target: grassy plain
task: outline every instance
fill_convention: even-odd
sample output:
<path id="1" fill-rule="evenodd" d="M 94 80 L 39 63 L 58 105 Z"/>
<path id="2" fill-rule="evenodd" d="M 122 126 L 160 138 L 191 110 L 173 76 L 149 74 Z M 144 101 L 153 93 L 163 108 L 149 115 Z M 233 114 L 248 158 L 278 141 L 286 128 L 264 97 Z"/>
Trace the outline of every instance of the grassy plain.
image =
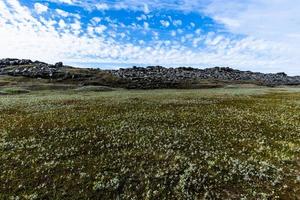
<path id="1" fill-rule="evenodd" d="M 98 92 L 71 89 L 63 91 L 54 90 L 34 91 L 24 94 L 0 95 L 0 199 L 162 199 L 299 199 L 300 195 L 300 89 L 294 88 L 229 88 L 225 89 L 185 90 L 118 91 Z"/>

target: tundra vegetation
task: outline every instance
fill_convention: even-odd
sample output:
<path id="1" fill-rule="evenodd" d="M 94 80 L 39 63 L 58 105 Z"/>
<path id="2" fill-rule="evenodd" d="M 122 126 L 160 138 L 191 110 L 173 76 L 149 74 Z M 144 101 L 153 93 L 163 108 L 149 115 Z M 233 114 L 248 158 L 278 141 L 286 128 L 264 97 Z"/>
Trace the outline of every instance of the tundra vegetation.
<path id="1" fill-rule="evenodd" d="M 95 88 L 55 90 L 16 92 L 12 89 L 6 90 L 7 95 L 0 95 L 0 199 L 296 199 L 300 197 L 300 90 L 296 88 L 234 88 L 227 88 L 196 90 L 168 90 L 134 91 L 122 90 L 110 91 L 94 90 Z"/>

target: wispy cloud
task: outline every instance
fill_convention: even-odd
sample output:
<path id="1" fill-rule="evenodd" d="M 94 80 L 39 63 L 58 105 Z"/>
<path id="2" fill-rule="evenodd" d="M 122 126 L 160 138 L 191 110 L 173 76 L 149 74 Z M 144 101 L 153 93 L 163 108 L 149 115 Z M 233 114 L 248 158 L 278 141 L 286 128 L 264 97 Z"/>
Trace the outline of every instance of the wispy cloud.
<path id="1" fill-rule="evenodd" d="M 47 11 L 48 9 L 49 8 L 45 5 L 39 3 L 35 3 L 34 6 L 35 10 L 38 14 L 42 14 L 42 13 Z"/>

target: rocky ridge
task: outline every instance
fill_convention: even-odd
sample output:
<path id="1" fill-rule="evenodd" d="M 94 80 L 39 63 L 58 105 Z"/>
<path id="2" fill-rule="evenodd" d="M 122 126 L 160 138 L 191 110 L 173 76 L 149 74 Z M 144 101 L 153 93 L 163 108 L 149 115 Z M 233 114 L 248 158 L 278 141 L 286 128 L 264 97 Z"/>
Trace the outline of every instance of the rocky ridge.
<path id="1" fill-rule="evenodd" d="M 156 87 L 160 84 L 165 85 L 180 85 L 179 83 L 185 82 L 187 84 L 191 87 L 196 84 L 200 83 L 204 80 L 208 80 L 216 82 L 220 81 L 224 83 L 251 83 L 259 85 L 269 86 L 288 85 L 300 85 L 300 76 L 296 76 L 292 77 L 284 73 L 268 74 L 261 73 L 248 71 L 243 71 L 237 70 L 227 67 L 217 67 L 204 69 L 192 68 L 188 67 L 170 68 L 166 68 L 159 66 L 150 66 L 145 68 L 141 67 L 136 67 L 125 69 L 114 70 L 110 71 L 113 75 L 123 79 L 129 80 L 133 88 L 134 87 Z"/>
<path id="2" fill-rule="evenodd" d="M 34 78 L 47 78 L 45 79 L 54 78 L 54 79 L 61 78 L 68 78 L 69 75 L 63 70 L 64 67 L 62 62 L 59 62 L 53 65 L 38 61 L 34 61 L 34 62 L 28 59 L 15 59 L 7 58 L 5 59 L 1 59 L 0 62 L 0 75 L 22 76 Z"/>
<path id="3" fill-rule="evenodd" d="M 104 85 L 116 87 L 121 87 L 133 89 L 144 89 L 167 88 L 192 88 L 215 87 L 220 87 L 225 84 L 238 83 L 250 83 L 267 86 L 290 85 L 300 85 L 300 76 L 289 76 L 284 73 L 269 74 L 247 71 L 241 71 L 226 67 L 218 67 L 202 69 L 186 67 L 172 68 L 167 68 L 159 66 L 139 67 L 126 68 L 126 69 L 121 68 L 117 70 L 83 69 L 65 66 L 61 61 L 53 65 L 38 61 L 33 61 L 26 59 L 12 59 L 8 58 L 0 60 L 0 75 L 21 76 L 32 78 L 39 78 L 64 81 L 65 80 L 72 80 L 81 84 L 88 85 Z"/>

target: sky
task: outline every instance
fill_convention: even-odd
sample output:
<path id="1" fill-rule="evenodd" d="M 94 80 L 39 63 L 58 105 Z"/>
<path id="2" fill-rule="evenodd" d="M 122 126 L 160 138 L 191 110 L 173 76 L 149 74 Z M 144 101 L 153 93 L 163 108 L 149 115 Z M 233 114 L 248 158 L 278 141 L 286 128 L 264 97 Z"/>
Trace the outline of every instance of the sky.
<path id="1" fill-rule="evenodd" d="M 285 72 L 291 75 L 300 75 L 300 1 L 295 0 L 165 0 L 36 0 L 0 0 L 0 58 L 24 58 L 52 63 L 61 61 L 66 64 L 83 67 L 117 68 L 135 65 L 139 66 L 158 65 L 169 67 L 189 66 L 202 68 L 218 66 L 270 73 Z"/>

